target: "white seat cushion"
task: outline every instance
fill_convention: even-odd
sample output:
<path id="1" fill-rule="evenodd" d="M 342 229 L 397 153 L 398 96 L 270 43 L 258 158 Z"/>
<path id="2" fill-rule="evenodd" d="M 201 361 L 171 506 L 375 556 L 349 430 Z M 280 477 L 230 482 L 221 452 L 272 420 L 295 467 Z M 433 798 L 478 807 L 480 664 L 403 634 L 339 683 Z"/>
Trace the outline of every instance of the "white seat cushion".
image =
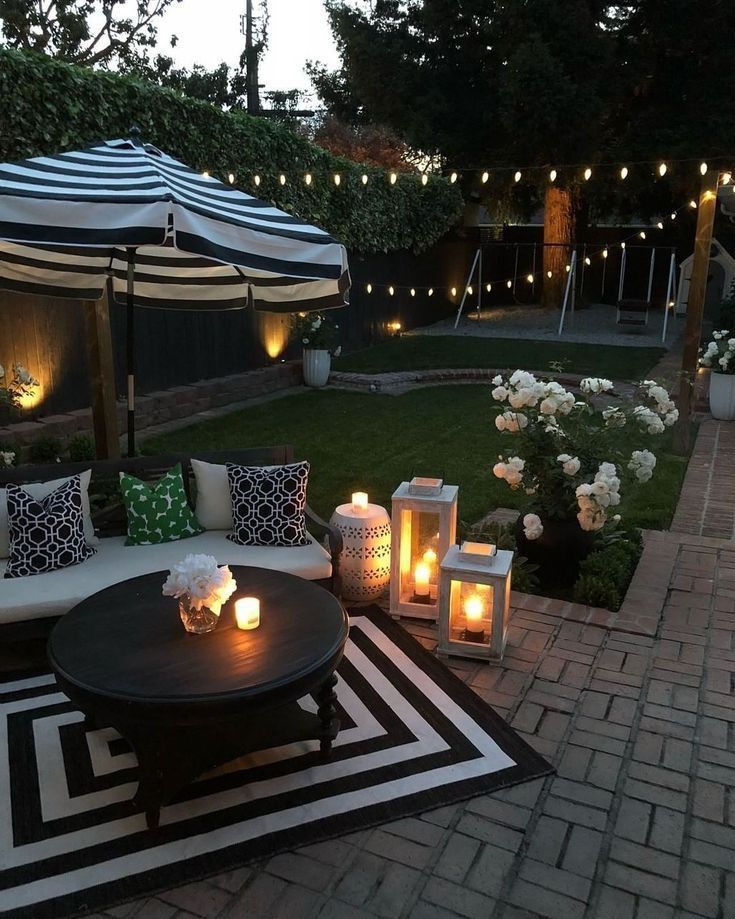
<path id="1" fill-rule="evenodd" d="M 331 577 L 331 559 L 327 551 L 311 537 L 310 545 L 284 548 L 278 547 L 240 546 L 227 539 L 227 531 L 208 531 L 197 536 L 183 540 L 151 546 L 124 546 L 125 537 L 104 538 L 100 541 L 95 555 L 81 564 L 56 571 L 22 578 L 3 579 L 8 560 L 0 560 L 0 624 L 61 615 L 67 612 L 81 600 L 110 585 L 146 573 L 167 570 L 190 553 L 213 555 L 220 564 L 253 566 L 283 571 L 311 580 Z"/>

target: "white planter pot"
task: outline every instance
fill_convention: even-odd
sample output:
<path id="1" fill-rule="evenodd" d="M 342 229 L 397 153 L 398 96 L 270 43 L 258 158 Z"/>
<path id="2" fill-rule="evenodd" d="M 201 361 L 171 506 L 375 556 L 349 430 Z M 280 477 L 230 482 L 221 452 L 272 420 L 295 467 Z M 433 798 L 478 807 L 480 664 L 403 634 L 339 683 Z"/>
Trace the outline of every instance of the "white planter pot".
<path id="1" fill-rule="evenodd" d="M 329 351 L 325 349 L 303 349 L 303 374 L 306 385 L 314 387 L 323 387 L 327 383 L 331 367 L 331 356 Z"/>
<path id="2" fill-rule="evenodd" d="M 720 420 L 729 421 L 735 420 L 735 374 L 726 374 L 713 372 L 710 376 L 710 389 L 709 394 L 710 410 L 713 417 Z"/>

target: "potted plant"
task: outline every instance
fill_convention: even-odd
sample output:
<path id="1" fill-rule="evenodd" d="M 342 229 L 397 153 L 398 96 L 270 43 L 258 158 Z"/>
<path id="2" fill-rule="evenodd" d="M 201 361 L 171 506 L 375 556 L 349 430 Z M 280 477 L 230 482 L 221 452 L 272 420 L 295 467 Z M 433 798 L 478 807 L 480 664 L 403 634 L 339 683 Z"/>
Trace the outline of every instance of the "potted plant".
<path id="1" fill-rule="evenodd" d="M 299 313 L 294 318 L 294 331 L 303 346 L 303 372 L 305 384 L 314 387 L 323 387 L 327 383 L 331 367 L 331 354 L 339 355 L 341 347 L 334 348 L 338 335 L 338 324 L 326 315 L 318 313 Z"/>
<path id="2" fill-rule="evenodd" d="M 497 404 L 496 428 L 517 442 L 513 454 L 499 457 L 492 471 L 512 488 L 524 491 L 529 498 L 527 512 L 520 518 L 517 530 L 518 551 L 539 567 L 539 576 L 546 585 L 565 587 L 575 582 L 581 561 L 590 553 L 595 534 L 607 525 L 615 525 L 621 520 L 615 509 L 619 505 L 624 479 L 646 482 L 652 477 L 657 457 L 646 447 L 647 436 L 658 435 L 677 421 L 678 413 L 667 391 L 652 380 L 639 385 L 638 398 L 627 402 L 616 397 L 612 381 L 595 378 L 582 379 L 578 397 L 554 380 L 539 380 L 532 374 L 518 369 L 508 380 L 498 375 L 493 381 L 492 397 Z M 625 454 L 620 446 L 620 428 L 627 425 L 637 432 L 641 448 Z"/>
<path id="3" fill-rule="evenodd" d="M 709 399 L 711 413 L 715 419 L 727 421 L 735 420 L 735 333 L 727 330 L 713 331 L 713 336 L 699 361 L 703 366 L 711 368 Z"/>

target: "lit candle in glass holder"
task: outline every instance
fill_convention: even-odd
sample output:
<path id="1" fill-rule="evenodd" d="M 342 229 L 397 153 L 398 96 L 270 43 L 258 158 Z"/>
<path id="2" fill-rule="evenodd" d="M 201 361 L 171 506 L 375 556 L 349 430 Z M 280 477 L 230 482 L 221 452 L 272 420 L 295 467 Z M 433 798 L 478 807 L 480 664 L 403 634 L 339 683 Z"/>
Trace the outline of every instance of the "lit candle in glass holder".
<path id="1" fill-rule="evenodd" d="M 477 594 L 471 594 L 464 602 L 464 611 L 466 619 L 466 636 L 467 640 L 478 641 L 482 641 L 484 637 L 484 631 L 482 627 L 482 620 L 485 610 L 485 606 L 481 597 Z"/>
<path id="2" fill-rule="evenodd" d="M 260 623 L 260 606 L 259 599 L 255 597 L 244 597 L 237 600 L 235 604 L 235 613 L 237 625 L 239 629 L 248 630 L 254 629 L 258 627 Z"/>
<path id="3" fill-rule="evenodd" d="M 424 561 L 416 564 L 414 572 L 414 602 L 426 603 L 430 603 L 430 569 L 428 564 Z"/>
<path id="4" fill-rule="evenodd" d="M 368 504 L 368 494 L 364 492 L 356 492 L 352 494 L 352 509 L 354 514 L 359 514 L 367 510 Z"/>

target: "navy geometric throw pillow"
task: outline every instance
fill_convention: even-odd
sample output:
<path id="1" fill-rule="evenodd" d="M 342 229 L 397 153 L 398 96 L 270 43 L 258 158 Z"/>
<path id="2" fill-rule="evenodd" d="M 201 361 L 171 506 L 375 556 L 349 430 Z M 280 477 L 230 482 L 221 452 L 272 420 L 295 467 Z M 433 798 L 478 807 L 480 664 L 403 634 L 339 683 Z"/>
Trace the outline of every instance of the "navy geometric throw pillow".
<path id="1" fill-rule="evenodd" d="M 307 534 L 305 522 L 306 497 L 309 469 L 309 462 L 301 462 L 286 465 L 266 467 L 251 467 L 226 463 L 232 505 L 233 531 L 227 538 L 240 545 L 278 546 L 285 547 L 307 545 L 310 541 Z"/>
<path id="2" fill-rule="evenodd" d="M 75 475 L 46 497 L 38 500 L 32 497 L 22 486 L 8 484 L 6 493 L 8 513 L 9 545 L 9 561 L 4 577 L 11 578 L 33 575 L 56 570 L 80 563 L 95 554 L 95 549 L 87 545 L 85 537 L 80 478 Z"/>

